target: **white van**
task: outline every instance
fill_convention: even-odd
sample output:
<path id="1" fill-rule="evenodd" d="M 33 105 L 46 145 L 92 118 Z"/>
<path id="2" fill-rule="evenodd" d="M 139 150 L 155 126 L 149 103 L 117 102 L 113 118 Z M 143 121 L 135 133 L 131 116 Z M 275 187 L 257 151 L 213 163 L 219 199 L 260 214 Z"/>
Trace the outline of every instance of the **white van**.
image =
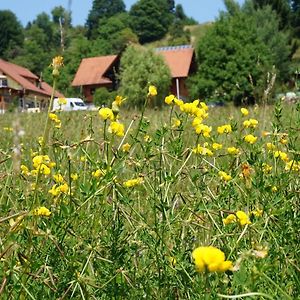
<path id="1" fill-rule="evenodd" d="M 87 107 L 83 100 L 79 98 L 55 98 L 53 101 L 53 106 L 52 110 L 54 111 L 58 110 L 65 111 L 70 111 L 87 110 Z M 66 103 L 62 104 L 60 104 L 64 102 Z"/>

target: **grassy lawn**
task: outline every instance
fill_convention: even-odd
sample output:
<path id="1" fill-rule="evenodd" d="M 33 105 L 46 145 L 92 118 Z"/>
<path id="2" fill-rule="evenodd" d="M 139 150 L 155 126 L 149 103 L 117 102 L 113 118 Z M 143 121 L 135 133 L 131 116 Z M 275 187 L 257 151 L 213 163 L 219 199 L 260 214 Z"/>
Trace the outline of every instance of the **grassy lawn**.
<path id="1" fill-rule="evenodd" d="M 278 103 L 274 106 L 251 107 L 244 111 L 234 107 L 206 108 L 205 104 L 195 103 L 180 107 L 176 104 L 166 105 L 160 110 L 146 110 L 143 119 L 140 112 L 123 110 L 121 105 L 118 121 L 104 120 L 107 115 L 96 112 L 58 112 L 50 117 L 45 127 L 46 114 L 8 113 L 0 116 L 1 141 L 0 150 L 0 299 L 242 299 L 298 299 L 300 295 L 299 237 L 300 149 L 299 135 L 300 121 L 299 105 Z"/>

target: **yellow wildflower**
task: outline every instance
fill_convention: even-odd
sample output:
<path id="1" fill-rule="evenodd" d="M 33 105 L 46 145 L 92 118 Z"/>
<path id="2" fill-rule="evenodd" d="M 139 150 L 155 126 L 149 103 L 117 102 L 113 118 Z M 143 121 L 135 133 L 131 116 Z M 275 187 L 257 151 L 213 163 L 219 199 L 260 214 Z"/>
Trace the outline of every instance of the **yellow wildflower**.
<path id="1" fill-rule="evenodd" d="M 297 172 L 299 172 L 300 170 L 300 162 L 294 161 L 296 160 L 292 160 L 288 162 L 287 161 L 285 168 L 286 171 L 290 171 L 291 170 Z"/>
<path id="2" fill-rule="evenodd" d="M 269 142 L 267 143 L 266 144 L 266 148 L 270 151 L 272 151 L 276 149 L 276 146 L 273 144 Z"/>
<path id="3" fill-rule="evenodd" d="M 287 162 L 289 159 L 287 153 L 280 151 L 275 151 L 274 153 L 274 157 L 277 158 L 279 157 L 282 161 Z"/>
<path id="4" fill-rule="evenodd" d="M 58 104 L 61 105 L 66 105 L 67 104 L 67 100 L 64 98 L 58 98 Z"/>
<path id="5" fill-rule="evenodd" d="M 205 137 L 210 137 L 210 134 L 212 130 L 212 127 L 210 126 L 208 126 L 204 124 L 199 124 L 199 125 L 194 127 L 195 129 L 196 134 L 201 134 Z"/>
<path id="6" fill-rule="evenodd" d="M 250 213 L 256 217 L 261 217 L 263 214 L 263 210 L 259 209 L 257 209 L 253 211 Z"/>
<path id="7" fill-rule="evenodd" d="M 213 149 L 216 150 L 221 150 L 223 146 L 222 144 L 217 143 L 213 143 L 212 146 Z"/>
<path id="8" fill-rule="evenodd" d="M 223 171 L 219 171 L 218 174 L 221 178 L 222 180 L 226 181 L 226 182 L 231 180 L 232 179 L 231 175 L 230 175 Z"/>
<path id="9" fill-rule="evenodd" d="M 30 172 L 27 166 L 23 165 L 20 166 L 21 171 L 21 175 L 22 174 L 27 176 L 30 175 Z"/>
<path id="10" fill-rule="evenodd" d="M 193 149 L 193 151 L 195 154 L 199 154 L 205 156 L 213 156 L 213 152 L 209 149 L 205 147 L 203 147 L 198 144 L 196 148 Z"/>
<path id="11" fill-rule="evenodd" d="M 277 193 L 278 189 L 276 186 L 272 186 L 271 191 L 275 193 L 276 191 Z"/>
<path id="12" fill-rule="evenodd" d="M 122 97 L 123 96 L 117 95 L 115 98 L 115 99 L 112 104 L 117 106 L 120 107 L 122 103 L 127 99 Z"/>
<path id="13" fill-rule="evenodd" d="M 246 128 L 256 128 L 257 124 L 258 126 L 258 121 L 255 119 L 248 119 L 250 120 L 246 120 L 243 122 L 243 126 Z"/>
<path id="14" fill-rule="evenodd" d="M 230 224 L 235 223 L 237 219 L 236 217 L 237 216 L 233 214 L 229 214 L 226 218 L 222 220 L 224 225 L 226 225 Z"/>
<path id="15" fill-rule="evenodd" d="M 181 123 L 181 121 L 180 120 L 176 118 L 172 118 L 172 128 L 176 128 L 180 127 Z"/>
<path id="16" fill-rule="evenodd" d="M 232 155 L 236 155 L 240 153 L 239 149 L 238 149 L 234 147 L 228 147 L 227 150 L 228 153 Z"/>
<path id="17" fill-rule="evenodd" d="M 60 194 L 60 190 L 57 186 L 55 183 L 55 186 L 54 184 L 48 192 L 49 193 L 53 196 L 55 197 L 59 195 Z"/>
<path id="18" fill-rule="evenodd" d="M 92 176 L 96 178 L 97 178 L 101 177 L 105 175 L 105 172 L 103 170 L 99 169 L 95 170 L 97 171 L 92 172 Z"/>
<path id="19" fill-rule="evenodd" d="M 129 151 L 131 147 L 132 146 L 128 143 L 127 143 L 123 145 L 122 146 L 122 151 L 125 152 L 129 152 Z"/>
<path id="20" fill-rule="evenodd" d="M 63 66 L 63 57 L 61 56 L 57 56 L 53 58 L 52 63 L 53 64 L 51 64 L 54 69 L 58 69 Z"/>
<path id="21" fill-rule="evenodd" d="M 54 176 L 53 174 L 53 179 L 54 179 L 56 183 L 61 183 L 65 181 L 62 175 L 60 174 L 55 174 Z"/>
<path id="22" fill-rule="evenodd" d="M 244 212 L 242 211 L 238 211 L 237 210 L 236 215 L 241 226 L 245 226 L 247 224 L 251 224 L 251 222 L 248 215 Z"/>
<path id="23" fill-rule="evenodd" d="M 145 135 L 144 137 L 144 141 L 148 143 L 151 142 L 151 137 L 149 135 Z"/>
<path id="24" fill-rule="evenodd" d="M 131 179 L 129 180 L 124 182 L 123 185 L 124 187 L 129 188 L 133 187 L 137 185 L 139 185 L 143 183 L 143 178 L 141 177 L 139 177 L 135 179 Z"/>
<path id="25" fill-rule="evenodd" d="M 165 100 L 164 100 L 166 104 L 170 105 L 174 103 L 175 97 L 173 94 L 169 94 L 171 95 L 165 97 Z"/>
<path id="26" fill-rule="evenodd" d="M 148 91 L 148 96 L 156 96 L 157 94 L 157 90 L 155 86 L 154 85 L 150 85 Z"/>
<path id="27" fill-rule="evenodd" d="M 76 181 L 78 178 L 79 177 L 77 173 L 71 173 L 71 175 L 70 176 L 73 181 Z"/>
<path id="28" fill-rule="evenodd" d="M 226 261 L 224 252 L 223 252 L 217 248 L 212 246 L 207 246 L 209 247 L 199 247 L 194 250 L 193 249 L 192 255 L 195 264 L 196 270 L 196 271 L 201 272 L 207 271 L 212 272 L 224 272 L 233 268 L 232 263 L 231 261 Z"/>
<path id="29" fill-rule="evenodd" d="M 249 113 L 248 109 L 244 108 L 241 108 L 241 112 L 243 116 L 247 116 Z"/>
<path id="30" fill-rule="evenodd" d="M 33 215 L 40 216 L 47 216 L 47 217 L 51 215 L 51 213 L 49 209 L 43 206 L 38 208 L 32 211 Z"/>
<path id="31" fill-rule="evenodd" d="M 110 127 L 109 125 L 108 131 L 113 134 L 120 137 L 124 136 L 124 125 L 121 123 L 113 121 L 112 123 L 111 121 Z"/>
<path id="32" fill-rule="evenodd" d="M 226 124 L 221 126 L 220 125 L 217 129 L 217 131 L 220 135 L 221 134 L 225 133 L 228 134 L 232 132 L 232 128 L 230 124 Z"/>
<path id="33" fill-rule="evenodd" d="M 114 121 L 114 116 L 113 111 L 109 108 L 101 108 L 99 111 L 99 115 L 102 119 L 106 121 L 107 120 Z"/>
<path id="34" fill-rule="evenodd" d="M 245 136 L 244 139 L 247 143 L 252 144 L 253 144 L 257 141 L 257 137 L 253 136 L 255 135 L 249 134 Z"/>
<path id="35" fill-rule="evenodd" d="M 175 98 L 174 101 L 175 104 L 179 107 L 184 104 L 183 100 Z"/>
<path id="36" fill-rule="evenodd" d="M 272 170 L 272 166 L 268 165 L 270 164 L 263 163 L 262 166 L 263 173 L 267 174 L 271 172 Z"/>

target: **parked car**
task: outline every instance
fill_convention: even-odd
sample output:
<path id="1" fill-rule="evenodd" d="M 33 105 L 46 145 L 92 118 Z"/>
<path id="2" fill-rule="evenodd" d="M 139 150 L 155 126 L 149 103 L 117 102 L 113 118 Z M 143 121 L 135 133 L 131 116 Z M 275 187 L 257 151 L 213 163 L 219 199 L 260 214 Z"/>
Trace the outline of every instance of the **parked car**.
<path id="1" fill-rule="evenodd" d="M 68 111 L 72 111 L 87 110 L 87 107 L 83 100 L 79 98 L 55 98 L 53 101 L 53 108 L 52 108 L 55 112 L 55 110 Z"/>

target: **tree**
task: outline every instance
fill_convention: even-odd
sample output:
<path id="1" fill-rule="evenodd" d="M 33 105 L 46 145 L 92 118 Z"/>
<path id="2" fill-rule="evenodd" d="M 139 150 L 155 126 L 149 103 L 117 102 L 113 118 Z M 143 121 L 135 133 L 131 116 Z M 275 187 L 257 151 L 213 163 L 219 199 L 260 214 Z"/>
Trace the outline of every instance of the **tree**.
<path id="1" fill-rule="evenodd" d="M 167 33 L 169 27 L 172 22 L 173 18 L 173 14 L 170 13 L 168 3 L 164 0 L 159 1 L 153 0 L 140 0 L 132 6 L 130 11 L 131 21 L 131 26 L 133 30 L 139 38 L 140 43 L 144 44 L 150 42 L 160 39 Z"/>
<path id="2" fill-rule="evenodd" d="M 158 92 L 156 102 L 150 103 L 154 106 L 160 106 L 162 103 L 162 99 L 168 94 L 171 81 L 170 71 L 167 66 L 166 66 L 162 57 L 151 50 L 132 45 L 127 48 L 122 56 L 121 60 L 120 71 L 121 86 L 120 91 L 123 96 L 127 97 L 127 105 L 131 107 L 141 107 L 144 103 L 148 90 L 149 85 L 156 85 Z"/>
<path id="3" fill-rule="evenodd" d="M 125 12 L 125 5 L 123 1 L 124 0 L 94 0 L 93 3 L 92 8 L 89 13 L 86 23 L 86 26 L 88 30 L 87 33 L 88 39 L 93 38 L 98 27 L 99 21 L 101 19 L 110 17 L 120 13 Z"/>
<path id="4" fill-rule="evenodd" d="M 282 29 L 286 29 L 290 26 L 291 12 L 290 1 L 292 0 L 253 0 L 254 7 L 257 9 L 262 8 L 267 5 L 271 6 L 273 10 L 277 13 L 280 20 L 279 24 L 279 28 Z"/>
<path id="5" fill-rule="evenodd" d="M 7 54 L 7 51 L 13 51 L 13 49 L 22 47 L 24 39 L 23 29 L 20 23 L 17 19 L 14 13 L 8 10 L 1 10 L 0 13 L 0 22 L 1 26 L 0 35 L 0 57 L 2 57 L 6 58 L 5 53 Z"/>
<path id="6" fill-rule="evenodd" d="M 59 25 L 61 21 L 61 23 L 62 25 L 71 26 L 71 16 L 70 12 L 66 11 L 67 10 L 63 7 L 61 6 L 57 6 L 53 8 L 51 12 L 52 16 L 52 19 L 53 23 Z"/>
<path id="7" fill-rule="evenodd" d="M 106 18 L 99 21 L 99 25 L 97 33 L 99 38 L 97 40 L 107 44 L 107 48 L 106 54 L 118 53 L 120 51 L 130 42 L 133 43 L 138 43 L 138 38 L 129 27 L 128 13 L 123 13 L 111 17 L 106 19 Z"/>
<path id="8" fill-rule="evenodd" d="M 267 76 L 275 72 L 282 78 L 288 75 L 289 56 L 288 37 L 278 29 L 279 26 L 277 17 L 270 7 L 265 7 L 256 11 L 251 5 L 250 1 L 247 0 L 243 8 L 230 13 L 223 13 L 207 33 L 200 41 L 198 47 L 198 59 L 200 63 L 197 75 L 190 82 L 190 86 L 193 97 L 211 98 L 228 101 L 233 101 L 237 104 L 244 102 L 252 103 L 260 101 L 267 84 Z"/>

